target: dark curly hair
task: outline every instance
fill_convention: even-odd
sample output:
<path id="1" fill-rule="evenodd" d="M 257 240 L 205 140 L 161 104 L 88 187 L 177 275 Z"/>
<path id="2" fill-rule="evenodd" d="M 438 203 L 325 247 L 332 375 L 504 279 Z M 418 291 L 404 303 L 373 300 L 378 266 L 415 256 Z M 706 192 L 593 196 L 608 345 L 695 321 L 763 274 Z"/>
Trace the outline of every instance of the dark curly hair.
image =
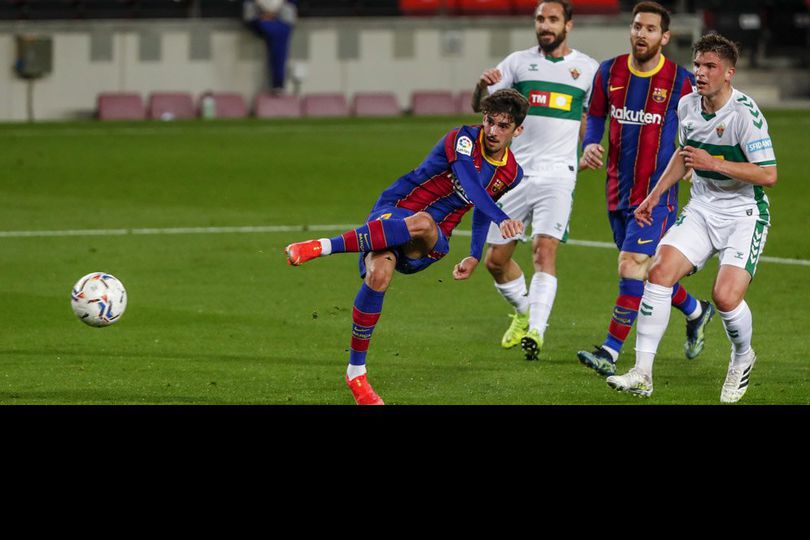
<path id="1" fill-rule="evenodd" d="M 529 107 L 529 103 L 527 99 L 515 89 L 510 88 L 499 90 L 481 100 L 481 110 L 485 115 L 490 114 L 506 114 L 515 122 L 516 126 L 520 126 L 528 113 Z"/>

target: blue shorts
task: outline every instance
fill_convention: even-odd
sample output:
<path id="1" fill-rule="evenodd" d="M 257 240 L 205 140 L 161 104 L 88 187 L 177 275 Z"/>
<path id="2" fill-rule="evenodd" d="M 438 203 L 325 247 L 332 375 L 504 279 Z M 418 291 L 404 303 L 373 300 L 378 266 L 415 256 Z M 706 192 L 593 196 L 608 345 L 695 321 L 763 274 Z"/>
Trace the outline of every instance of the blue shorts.
<path id="1" fill-rule="evenodd" d="M 652 214 L 652 225 L 646 225 L 642 227 L 635 221 L 634 214 L 635 208 L 613 211 L 608 215 L 615 243 L 620 251 L 643 254 L 653 256 L 661 239 L 667 231 L 674 223 L 677 216 L 677 208 L 673 206 L 667 206 L 659 205 L 654 208 Z"/>
<path id="2" fill-rule="evenodd" d="M 440 228 L 437 227 L 438 231 L 438 238 L 436 243 L 433 248 L 427 256 L 417 259 L 406 257 L 402 250 L 402 246 L 390 248 L 397 258 L 395 269 L 399 272 L 405 274 L 412 274 L 423 270 L 446 255 L 449 251 L 449 241 Z M 367 221 L 372 221 L 376 219 L 388 219 L 392 217 L 399 219 L 404 219 L 414 214 L 413 212 L 402 208 L 394 207 L 376 209 L 368 216 Z M 368 252 L 361 252 L 359 259 L 359 269 L 360 277 L 364 278 L 366 274 L 366 269 L 365 258 Z"/>

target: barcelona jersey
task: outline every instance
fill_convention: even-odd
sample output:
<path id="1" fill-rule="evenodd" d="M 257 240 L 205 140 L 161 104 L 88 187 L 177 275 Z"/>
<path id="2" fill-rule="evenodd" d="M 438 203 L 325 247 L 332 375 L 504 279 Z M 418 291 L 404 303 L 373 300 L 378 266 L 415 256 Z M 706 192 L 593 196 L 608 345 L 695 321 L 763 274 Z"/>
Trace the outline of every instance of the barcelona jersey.
<path id="1" fill-rule="evenodd" d="M 602 137 L 605 121 L 609 117 L 609 146 L 607 158 L 607 173 L 606 192 L 609 211 L 623 210 L 637 207 L 646 197 L 656 184 L 675 151 L 678 129 L 677 106 L 681 97 L 692 92 L 695 75 L 662 55 L 658 65 L 648 72 L 640 72 L 632 67 L 630 54 L 624 54 L 601 63 L 595 77 L 589 106 L 586 135 L 583 141 L 583 148 L 592 143 L 599 143 Z M 678 187 L 677 183 L 662 195 L 659 204 L 677 207 Z"/>
<path id="2" fill-rule="evenodd" d="M 483 126 L 464 126 L 451 130 L 436 144 L 422 163 L 415 169 L 401 177 L 382 193 L 370 214 L 376 214 L 384 208 L 401 208 L 414 213 L 423 211 L 430 214 L 444 235 L 449 238 L 465 214 L 474 206 L 471 255 L 480 260 L 481 254 L 490 222 L 498 223 L 509 218 L 495 203 L 501 196 L 520 182 L 523 173 L 512 152 L 507 148 L 501 161 L 495 161 L 484 152 Z"/>

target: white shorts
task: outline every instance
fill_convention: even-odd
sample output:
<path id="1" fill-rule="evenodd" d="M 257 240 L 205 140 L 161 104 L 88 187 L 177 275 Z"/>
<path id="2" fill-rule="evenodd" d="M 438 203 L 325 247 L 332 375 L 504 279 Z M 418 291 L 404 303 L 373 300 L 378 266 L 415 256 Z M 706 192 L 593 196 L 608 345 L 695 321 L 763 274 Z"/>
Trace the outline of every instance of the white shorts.
<path id="1" fill-rule="evenodd" d="M 753 277 L 756 271 L 757 264 L 765 246 L 769 225 L 755 216 L 732 217 L 717 214 L 705 206 L 690 202 L 682 211 L 675 223 L 664 236 L 659 245 L 670 245 L 679 250 L 699 271 L 715 253 L 719 254 L 720 265 L 730 265 L 744 269 Z"/>
<path id="2" fill-rule="evenodd" d="M 572 209 L 575 175 L 565 176 L 525 176 L 518 186 L 503 196 L 497 203 L 511 219 L 520 220 L 524 223 L 524 234 L 510 239 L 504 239 L 497 225 L 492 222 L 486 240 L 488 244 L 501 245 L 517 240 L 525 241 L 529 223 L 531 223 L 531 236 L 546 235 L 561 240 L 565 237 Z"/>

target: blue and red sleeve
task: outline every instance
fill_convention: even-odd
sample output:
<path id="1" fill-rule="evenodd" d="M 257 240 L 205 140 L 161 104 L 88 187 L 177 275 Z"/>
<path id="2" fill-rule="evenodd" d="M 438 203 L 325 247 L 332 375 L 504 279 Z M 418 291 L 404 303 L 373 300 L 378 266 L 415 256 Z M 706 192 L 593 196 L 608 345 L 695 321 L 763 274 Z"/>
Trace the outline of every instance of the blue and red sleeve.
<path id="1" fill-rule="evenodd" d="M 603 62 L 597 72 L 593 80 L 591 97 L 588 108 L 586 130 L 581 147 L 584 149 L 587 145 L 600 142 L 603 136 L 608 110 L 608 93 L 607 88 L 609 76 L 609 63 Z"/>

